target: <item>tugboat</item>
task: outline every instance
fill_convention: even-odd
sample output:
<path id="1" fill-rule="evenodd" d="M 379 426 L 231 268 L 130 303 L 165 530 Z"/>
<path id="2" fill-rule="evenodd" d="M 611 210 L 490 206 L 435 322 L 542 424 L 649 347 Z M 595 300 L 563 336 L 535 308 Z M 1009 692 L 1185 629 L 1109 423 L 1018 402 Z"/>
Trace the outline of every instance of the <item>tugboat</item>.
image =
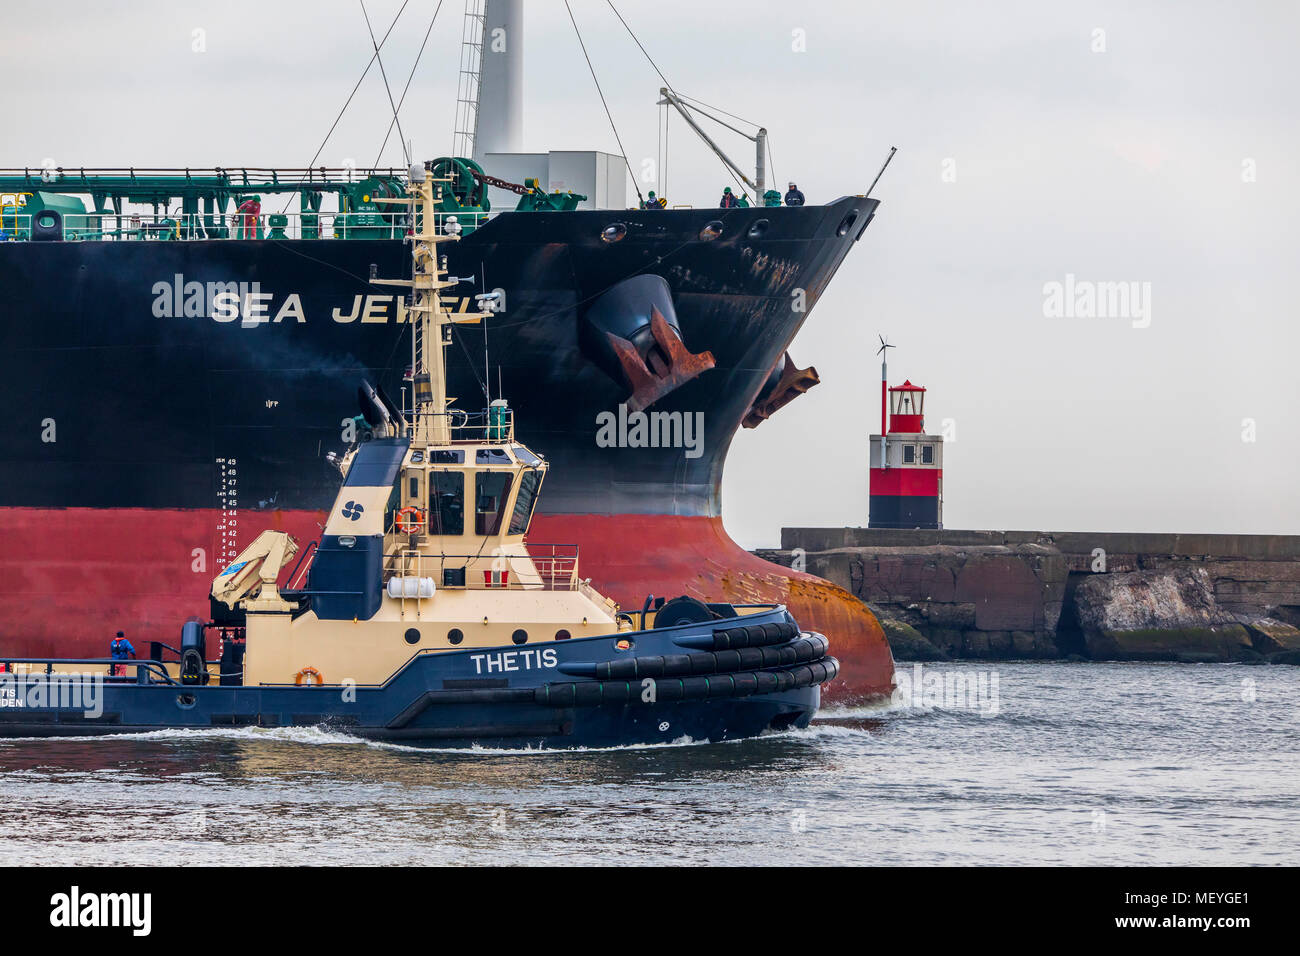
<path id="1" fill-rule="evenodd" d="M 819 705 L 820 687 L 839 672 L 824 635 L 802 631 L 784 605 L 707 604 L 690 597 L 647 600 L 630 614 L 579 575 L 577 547 L 528 543 L 529 526 L 550 464 L 517 440 L 512 411 L 501 398 L 476 415 L 457 408 L 447 394 L 445 354 L 455 324 L 480 322 L 488 312 L 448 312 L 438 293 L 454 285 L 438 247 L 459 238 L 436 214 L 439 189 L 430 164 L 412 166 L 404 197 L 384 200 L 410 207 L 412 277 L 374 281 L 403 288 L 398 321 L 411 323 L 412 407 L 399 409 L 381 392 L 363 385 L 360 398 L 370 440 L 358 441 L 337 462 L 343 479 L 319 541 L 304 550 L 284 531 L 266 530 L 212 581 L 212 621 L 183 623 L 179 649 L 154 642 L 147 660 L 25 658 L 0 661 L 0 736 L 84 736 L 178 728 L 324 726 L 361 738 L 428 747 L 594 747 L 743 738 L 808 725 Z"/>

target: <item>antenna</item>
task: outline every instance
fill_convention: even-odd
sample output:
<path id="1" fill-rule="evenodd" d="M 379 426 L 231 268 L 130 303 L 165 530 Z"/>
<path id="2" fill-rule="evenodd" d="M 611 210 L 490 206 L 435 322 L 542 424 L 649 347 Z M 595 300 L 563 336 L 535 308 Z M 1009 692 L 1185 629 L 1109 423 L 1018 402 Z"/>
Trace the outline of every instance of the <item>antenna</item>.
<path id="1" fill-rule="evenodd" d="M 404 287 L 410 290 L 411 303 L 408 307 L 402 298 L 398 307 L 410 318 L 412 338 L 413 441 L 446 445 L 452 441 L 449 407 L 452 400 L 447 396 L 445 350 L 451 339 L 450 327 L 455 324 L 478 322 L 488 317 L 484 312 L 448 313 L 442 305 L 438 291 L 453 284 L 446 277 L 447 259 L 438 249 L 440 243 L 457 241 L 460 235 L 438 230 L 433 205 L 435 200 L 434 181 L 427 173 L 429 164 L 411 166 L 406 198 L 376 197 L 376 201 L 403 204 L 410 206 L 412 222 L 412 271 L 410 279 L 375 279 L 374 284 Z"/>
<path id="2" fill-rule="evenodd" d="M 881 469 L 888 469 L 887 454 L 887 414 L 888 406 L 887 365 L 887 349 L 896 347 L 887 341 L 883 334 L 878 334 L 881 345 L 876 354 L 881 355 L 882 361 L 881 396 Z"/>
<path id="3" fill-rule="evenodd" d="M 865 194 L 863 198 L 868 198 L 883 175 L 898 149 L 891 146 L 890 151 L 883 164 L 880 170 Z"/>
<path id="4" fill-rule="evenodd" d="M 490 393 L 490 374 L 489 355 L 487 322 L 483 321 L 484 341 L 484 370 L 485 368 L 484 380 L 485 406 L 490 408 L 491 404 Z M 483 288 L 486 288 L 485 266 L 482 262 L 480 266 Z"/>

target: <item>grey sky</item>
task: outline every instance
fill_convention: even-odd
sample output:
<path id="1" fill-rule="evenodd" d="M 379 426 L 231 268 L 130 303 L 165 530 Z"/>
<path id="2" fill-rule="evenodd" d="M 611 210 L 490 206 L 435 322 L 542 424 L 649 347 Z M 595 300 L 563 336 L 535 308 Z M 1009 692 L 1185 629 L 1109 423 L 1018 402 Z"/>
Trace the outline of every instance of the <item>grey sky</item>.
<path id="1" fill-rule="evenodd" d="M 795 178 L 813 203 L 864 190 L 891 144 L 901 150 L 876 193 L 884 205 L 794 343 L 795 360 L 817 366 L 824 383 L 733 444 L 723 491 L 727 527 L 742 545 L 775 544 L 781 524 L 854 525 L 866 523 L 866 436 L 879 422 L 877 332 L 894 341 L 890 378 L 928 385 L 927 425 L 954 419 L 957 438 L 944 453 L 947 527 L 1300 533 L 1300 389 L 1294 264 L 1300 244 L 1297 177 L 1300 8 L 1284 3 L 1012 3 L 700 2 L 615 0 L 676 89 L 768 126 L 779 180 Z M 6 7 L 3 165 L 305 165 L 369 57 L 369 38 L 356 0 L 305 3 L 227 2 L 40 3 L 10 0 Z M 617 149 L 560 0 L 527 0 L 525 147 Z M 657 152 L 656 95 L 660 81 L 602 1 L 571 0 L 634 168 Z M 420 157 L 450 151 L 463 0 L 446 0 L 402 116 Z M 1136 329 L 1128 318 L 1044 318 L 1043 286 L 1070 273 L 1080 280 L 1150 282 L 1151 326 Z M 318 162 L 370 164 L 388 123 L 387 99 L 374 71 Z M 730 180 L 679 121 L 672 126 L 668 190 L 673 201 L 708 205 Z M 437 0 L 412 0 L 384 58 L 390 80 L 400 91 Z M 401 0 L 370 0 L 376 30 L 385 30 Z M 739 159 L 753 152 L 747 142 L 723 137 Z M 206 53 L 192 52 L 194 29 L 206 30 Z M 806 53 L 792 50 L 793 30 L 806 31 Z M 1255 420 L 1256 441 L 1243 442 L 1243 419 Z M 1092 52 L 1097 29 L 1105 30 L 1105 52 Z M 1253 161 L 1257 181 L 1242 181 L 1245 160 Z M 383 159 L 401 164 L 395 142 Z"/>

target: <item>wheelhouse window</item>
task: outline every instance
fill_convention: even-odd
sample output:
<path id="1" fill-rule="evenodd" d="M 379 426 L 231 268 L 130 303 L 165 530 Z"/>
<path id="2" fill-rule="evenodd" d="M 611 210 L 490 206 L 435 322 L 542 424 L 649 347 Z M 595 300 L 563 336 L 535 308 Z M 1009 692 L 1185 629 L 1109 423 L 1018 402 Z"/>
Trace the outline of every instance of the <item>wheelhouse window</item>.
<path id="1" fill-rule="evenodd" d="M 505 514 L 506 505 L 508 501 L 511 482 L 511 473 L 503 471 L 484 471 L 476 474 L 476 535 L 494 535 L 499 533 Z"/>
<path id="2" fill-rule="evenodd" d="M 521 478 L 520 485 L 508 532 L 512 535 L 526 533 L 531 518 L 541 481 L 541 471 L 527 471 Z"/>
<path id="3" fill-rule="evenodd" d="M 464 473 L 457 471 L 432 471 L 429 475 L 429 521 L 430 533 L 434 535 L 460 535 L 464 533 Z"/>
<path id="4" fill-rule="evenodd" d="M 513 450 L 517 459 L 531 466 L 535 467 L 541 464 L 541 459 L 526 448 L 522 446 L 514 446 Z"/>

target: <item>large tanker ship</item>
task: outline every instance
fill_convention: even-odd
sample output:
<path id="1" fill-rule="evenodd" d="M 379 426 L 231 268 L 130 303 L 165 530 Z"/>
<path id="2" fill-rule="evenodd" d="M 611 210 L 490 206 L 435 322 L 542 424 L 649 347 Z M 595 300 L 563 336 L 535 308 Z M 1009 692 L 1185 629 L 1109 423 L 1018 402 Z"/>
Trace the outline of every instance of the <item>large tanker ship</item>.
<path id="1" fill-rule="evenodd" d="M 267 524 L 307 541 L 317 538 L 338 481 L 330 459 L 367 430 L 357 413 L 357 388 L 372 385 L 406 408 L 412 402 L 409 337 L 391 290 L 371 280 L 409 268 L 408 224 L 373 203 L 400 188 L 401 173 L 374 171 L 337 180 L 327 171 L 219 171 L 60 170 L 0 172 L 0 192 L 25 196 L 0 223 L 10 240 L 0 244 L 0 376 L 9 400 L 9 435 L 0 456 L 0 657 L 99 656 L 117 628 L 138 639 L 175 641 L 175 621 L 205 614 L 210 577 Z M 877 200 L 853 195 L 823 205 L 767 206 L 758 187 L 752 205 L 727 208 L 583 209 L 573 198 L 525 181 L 518 209 L 492 213 L 486 186 L 511 186 L 471 160 L 447 157 L 433 166 L 445 184 L 438 228 L 462 234 L 446 246 L 447 269 L 462 282 L 445 292 L 451 307 L 472 308 L 473 296 L 495 289 L 497 315 L 448 349 L 448 377 L 464 408 L 509 400 L 528 427 L 527 442 L 557 466 L 532 523 L 529 542 L 576 544 L 599 589 L 634 610 L 650 597 L 687 593 L 710 601 L 783 602 L 805 625 L 832 636 L 844 667 L 827 700 L 856 700 L 889 693 L 893 662 L 879 626 L 857 599 L 828 582 L 762 561 L 732 543 L 721 523 L 720 482 L 730 440 L 742 423 L 753 428 L 816 381 L 815 373 L 795 367 L 786 349 L 877 209 Z M 252 195 L 290 188 L 300 194 L 303 213 L 291 226 L 246 205 Z M 160 216 L 131 215 L 123 203 L 164 203 Z M 320 194 L 339 194 L 338 214 L 320 215 Z M 774 461 L 756 480 L 771 482 L 792 462 Z M 484 57 L 482 93 L 490 95 L 492 60 Z M 65 203 L 75 194 L 92 197 L 84 213 Z"/>

